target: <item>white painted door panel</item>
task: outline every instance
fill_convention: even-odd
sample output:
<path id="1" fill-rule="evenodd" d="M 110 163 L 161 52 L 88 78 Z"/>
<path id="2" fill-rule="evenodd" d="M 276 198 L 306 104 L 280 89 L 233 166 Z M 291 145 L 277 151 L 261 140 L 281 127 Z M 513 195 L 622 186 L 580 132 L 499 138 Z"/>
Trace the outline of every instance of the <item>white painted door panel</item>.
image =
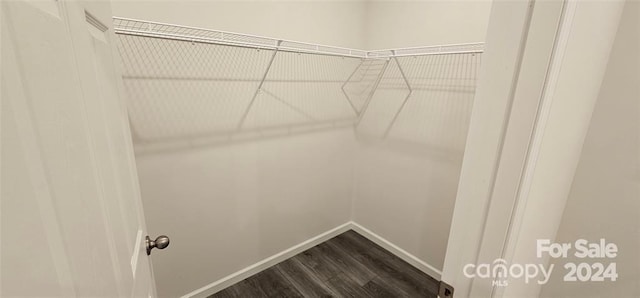
<path id="1" fill-rule="evenodd" d="M 2 282 L 0 292 L 1 296 L 70 296 L 137 297 L 156 296 L 148 258 L 144 249 L 145 228 L 129 129 L 122 97 L 114 48 L 109 1 L 91 1 L 2 1 L 2 172 L 2 243 Z"/>

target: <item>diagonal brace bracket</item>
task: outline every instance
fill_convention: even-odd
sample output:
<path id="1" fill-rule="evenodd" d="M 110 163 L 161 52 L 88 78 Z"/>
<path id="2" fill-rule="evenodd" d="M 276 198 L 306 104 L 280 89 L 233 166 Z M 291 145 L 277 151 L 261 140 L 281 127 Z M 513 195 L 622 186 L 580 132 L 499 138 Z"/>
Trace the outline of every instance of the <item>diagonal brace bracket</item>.
<path id="1" fill-rule="evenodd" d="M 237 125 L 237 130 L 241 129 L 257 97 L 261 90 L 267 76 L 272 66 L 277 53 L 282 42 L 282 40 L 278 40 L 276 43 L 276 47 L 272 55 L 265 71 L 258 86 L 257 87 L 253 95 L 251 100 L 247 106 L 240 120 Z"/>

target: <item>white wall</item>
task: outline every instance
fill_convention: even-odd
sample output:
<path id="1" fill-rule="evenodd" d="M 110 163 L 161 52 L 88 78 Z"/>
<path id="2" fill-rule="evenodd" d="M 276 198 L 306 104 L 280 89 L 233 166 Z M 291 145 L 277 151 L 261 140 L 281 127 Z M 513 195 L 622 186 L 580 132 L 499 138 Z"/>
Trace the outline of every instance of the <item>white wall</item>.
<path id="1" fill-rule="evenodd" d="M 431 151 L 423 147 L 414 148 L 401 146 L 387 146 L 381 145 L 361 145 L 358 150 L 353 217 L 354 221 L 402 248 L 438 270 L 442 270 L 461 163 L 461 158 L 455 154 L 444 156 L 437 152 Z"/>
<path id="2" fill-rule="evenodd" d="M 130 0 L 112 0 L 113 13 L 117 16 L 144 19 L 235 32 L 369 50 L 390 48 L 484 41 L 492 0 L 461 0 L 447 1 L 425 0 L 403 0 L 387 1 L 375 0 L 303 1 L 287 0 L 231 1 L 225 0 L 199 1 L 189 0 L 185 1 L 155 0 L 140 1 Z"/>
<path id="3" fill-rule="evenodd" d="M 478 42 L 484 42 L 491 4 L 491 0 L 469 0 L 437 1 L 431 0 L 395 1 L 387 1 L 373 0 L 367 2 L 367 19 L 365 48 L 370 50 L 405 47 L 459 43 Z"/>
<path id="4" fill-rule="evenodd" d="M 350 219 L 351 194 L 355 144 L 352 128 L 291 135 L 277 138 L 256 138 L 248 141 L 178 149 L 136 156 L 143 199 L 150 236 L 165 234 L 171 237 L 171 245 L 167 250 L 154 252 L 152 257 L 159 296 L 172 297 L 183 295 L 222 278 L 346 222 Z M 326 44 L 359 48 L 363 46 L 363 2 L 210 1 L 113 1 L 114 15 L 118 16 L 157 21 Z M 195 98 L 190 98 L 174 111 L 182 117 L 156 115 L 155 119 L 142 116 L 142 120 L 161 121 L 176 121 L 174 127 L 180 127 L 182 120 L 201 115 L 199 122 L 208 117 L 200 111 L 193 111 L 195 105 L 212 108 Z M 211 114 L 210 119 L 221 116 Z"/>
<path id="5" fill-rule="evenodd" d="M 150 235 L 167 234 L 171 239 L 171 245 L 167 250 L 154 252 L 152 257 L 159 296 L 170 297 L 186 294 L 348 221 L 350 202 L 353 159 L 353 137 L 350 128 L 337 131 L 319 132 L 188 151 L 137 156 L 138 172 Z"/>
<path id="6" fill-rule="evenodd" d="M 450 124 L 459 127 L 450 146 L 443 148 L 405 144 L 356 144 L 352 129 L 336 130 L 187 150 L 180 150 L 136 156 L 150 235 L 167 234 L 172 238 L 171 248 L 152 255 L 159 294 L 166 297 L 185 294 L 352 219 L 438 269 L 442 268 L 458 179 L 471 102 L 466 100 L 456 108 L 445 102 L 428 102 L 421 110 L 436 106 L 457 115 L 454 121 L 444 116 L 435 121 L 418 124 L 430 128 L 429 134 L 445 141 Z M 392 3 L 369 1 L 138 1 L 115 0 L 113 4 L 114 15 L 118 16 L 188 25 L 325 44 L 365 49 L 482 41 L 488 20 L 490 1 L 446 3 L 440 1 Z M 400 21 L 405 24 L 377 33 L 386 23 Z M 468 20 L 465 26 L 453 20 Z M 436 14 L 450 17 L 435 19 Z M 380 18 L 388 8 L 387 18 Z M 360 176 L 354 182 L 354 171 Z"/>
<path id="7" fill-rule="evenodd" d="M 209 1 L 187 0 L 112 0 L 113 12 L 115 16 L 125 17 L 227 31 L 321 44 L 354 48 L 359 49 L 364 48 L 365 28 L 365 2 L 348 0 L 340 1 L 280 1 L 276 0 L 242 1 L 215 0 Z"/>
<path id="8" fill-rule="evenodd" d="M 354 191 L 353 220 L 402 248 L 438 270 L 442 271 L 473 100 L 473 91 L 469 93 L 459 90 L 465 85 L 474 91 L 480 57 L 458 57 L 464 55 L 440 55 L 425 60 L 408 58 L 399 59 L 410 82 L 418 87 L 412 94 L 403 113 L 399 115 L 393 129 L 385 141 L 381 141 L 379 132 L 384 131 L 406 95 L 406 90 L 393 90 L 402 80 L 395 64 L 390 64 L 377 92 L 373 99 L 358 131 L 364 135 L 377 134 L 371 142 L 365 137 L 359 144 Z M 484 41 L 491 1 L 369 1 L 367 7 L 367 48 L 372 49 Z M 449 78 L 440 82 L 428 78 Z M 466 72 L 458 72 L 461 66 Z M 383 90 L 388 84 L 391 90 Z"/>
<path id="9" fill-rule="evenodd" d="M 619 253 L 615 260 L 598 259 L 585 261 L 590 264 L 596 261 L 605 263 L 616 262 L 619 278 L 616 282 L 563 282 L 564 271 L 564 262 L 586 262 L 574 257 L 564 260 L 554 260 L 556 268 L 549 283 L 543 287 L 541 297 L 640 297 L 640 287 L 637 280 L 640 275 L 640 104 L 640 30 L 640 2 L 628 1 L 625 7 L 600 92 L 591 121 L 560 227 L 555 241 L 571 243 L 578 239 L 585 239 L 595 242 L 603 238 L 618 245 Z"/>

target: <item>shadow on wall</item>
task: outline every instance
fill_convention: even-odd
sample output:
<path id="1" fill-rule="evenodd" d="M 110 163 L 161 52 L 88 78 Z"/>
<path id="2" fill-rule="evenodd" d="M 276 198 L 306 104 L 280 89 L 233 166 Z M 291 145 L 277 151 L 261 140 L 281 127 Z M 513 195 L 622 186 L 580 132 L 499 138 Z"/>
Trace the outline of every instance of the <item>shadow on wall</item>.
<path id="1" fill-rule="evenodd" d="M 129 115 L 135 143 L 140 148 L 167 148 L 167 144 L 194 146 L 225 143 L 353 125 L 358 119 L 378 77 L 381 73 L 385 60 L 292 52 L 224 45 L 219 45 L 127 35 L 118 35 L 118 46 L 122 60 L 124 89 L 128 97 Z"/>
<path id="2" fill-rule="evenodd" d="M 481 60 L 482 53 L 457 53 L 450 54 L 398 57 L 390 61 L 356 131 L 360 142 L 356 166 L 353 215 L 355 221 L 402 248 L 436 270 L 440 270 L 443 266 L 447 243 L 475 90 L 477 75 Z"/>
<path id="3" fill-rule="evenodd" d="M 399 57 L 391 60 L 363 115 L 362 120 L 357 129 L 358 135 L 361 140 L 395 143 L 402 147 L 413 148 L 417 146 L 424 146 L 431 152 L 439 154 L 449 152 L 460 156 L 464 149 L 473 102 L 478 71 L 481 61 L 482 53 L 464 53 L 462 54 L 451 54 Z"/>
<path id="4" fill-rule="evenodd" d="M 281 51 L 120 34 L 117 39 L 122 63 L 124 88 L 128 98 L 129 116 L 137 154 L 224 144 L 351 126 L 357 127 L 356 131 L 361 140 L 409 143 L 428 146 L 438 150 L 462 152 L 466 136 L 481 53 L 427 55 L 392 58 L 367 58 Z"/>

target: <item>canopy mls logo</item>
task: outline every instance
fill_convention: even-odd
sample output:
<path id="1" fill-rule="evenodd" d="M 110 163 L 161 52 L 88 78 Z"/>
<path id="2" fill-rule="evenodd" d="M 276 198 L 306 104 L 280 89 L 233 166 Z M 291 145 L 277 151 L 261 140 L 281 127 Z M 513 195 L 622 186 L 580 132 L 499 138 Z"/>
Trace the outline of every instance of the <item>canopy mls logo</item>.
<path id="1" fill-rule="evenodd" d="M 509 280 L 524 278 L 525 284 L 534 281 L 541 285 L 547 283 L 553 271 L 555 264 L 550 264 L 547 268 L 542 264 L 529 263 L 524 265 L 515 263 L 509 265 L 505 259 L 496 259 L 492 263 L 468 264 L 463 267 L 463 273 L 468 278 L 480 278 L 484 279 L 491 278 L 493 286 L 507 286 Z M 564 259 L 570 257 L 581 259 L 613 259 L 617 257 L 618 249 L 617 245 L 613 243 L 607 243 L 605 239 L 601 239 L 597 242 L 591 243 L 584 239 L 579 239 L 572 243 L 553 243 L 548 239 L 538 239 L 536 243 L 536 258 L 542 258 L 546 255 L 553 259 Z M 615 262 L 576 263 L 572 262 L 566 262 L 563 267 L 566 271 L 563 280 L 569 282 L 586 282 L 616 281 L 618 276 Z"/>
<path id="2" fill-rule="evenodd" d="M 495 259 L 492 263 L 474 264 L 468 264 L 464 266 L 463 271 L 464 275 L 469 278 L 489 278 L 493 279 L 492 284 L 496 286 L 508 286 L 508 279 L 515 279 L 524 278 L 525 283 L 528 283 L 533 280 L 536 280 L 538 284 L 544 284 L 548 282 L 555 264 L 551 264 L 547 269 L 541 264 L 514 264 L 508 265 L 507 261 L 503 259 Z"/>

